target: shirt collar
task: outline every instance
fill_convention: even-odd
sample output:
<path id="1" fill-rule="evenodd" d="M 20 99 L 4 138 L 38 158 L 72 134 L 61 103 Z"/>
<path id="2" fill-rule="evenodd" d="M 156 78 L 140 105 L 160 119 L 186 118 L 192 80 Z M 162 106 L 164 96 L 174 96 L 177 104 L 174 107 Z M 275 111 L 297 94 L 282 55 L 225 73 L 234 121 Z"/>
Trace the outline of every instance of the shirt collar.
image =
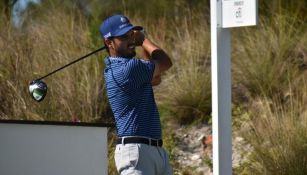
<path id="1" fill-rule="evenodd" d="M 125 61 L 129 60 L 131 58 L 117 57 L 113 57 L 110 56 L 106 57 L 104 61 L 106 62 L 104 63 L 108 65 L 114 62 L 118 62 Z"/>

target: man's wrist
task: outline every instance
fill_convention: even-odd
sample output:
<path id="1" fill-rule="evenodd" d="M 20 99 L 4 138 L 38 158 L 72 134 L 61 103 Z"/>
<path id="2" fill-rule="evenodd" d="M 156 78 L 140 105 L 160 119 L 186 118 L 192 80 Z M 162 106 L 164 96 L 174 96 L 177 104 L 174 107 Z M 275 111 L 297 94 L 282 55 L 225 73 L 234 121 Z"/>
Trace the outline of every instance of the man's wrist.
<path id="1" fill-rule="evenodd" d="M 145 36 L 141 46 L 145 49 L 144 46 L 145 48 L 146 42 L 149 42 L 146 40 L 148 40 Z"/>

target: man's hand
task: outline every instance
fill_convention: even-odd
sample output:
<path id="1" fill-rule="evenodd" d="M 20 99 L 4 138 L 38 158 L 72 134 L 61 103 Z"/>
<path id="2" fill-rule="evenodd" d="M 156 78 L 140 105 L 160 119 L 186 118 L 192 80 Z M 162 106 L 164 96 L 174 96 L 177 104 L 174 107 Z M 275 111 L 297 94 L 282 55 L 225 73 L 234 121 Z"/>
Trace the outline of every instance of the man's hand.
<path id="1" fill-rule="evenodd" d="M 134 44 L 137 46 L 142 46 L 143 43 L 145 39 L 145 37 L 144 33 L 139 30 L 133 30 L 134 33 L 133 34 Z"/>

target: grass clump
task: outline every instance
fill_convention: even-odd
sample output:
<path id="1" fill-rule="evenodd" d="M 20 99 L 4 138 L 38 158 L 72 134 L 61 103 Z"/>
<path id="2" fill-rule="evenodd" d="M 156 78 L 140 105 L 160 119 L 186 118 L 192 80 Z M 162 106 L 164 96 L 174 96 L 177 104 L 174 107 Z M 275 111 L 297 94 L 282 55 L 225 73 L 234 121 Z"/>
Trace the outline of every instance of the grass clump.
<path id="1" fill-rule="evenodd" d="M 301 41 L 307 39 L 303 37 L 306 30 L 306 23 L 297 18 L 282 14 L 276 14 L 272 20 L 265 18 L 261 18 L 258 26 L 252 29 L 248 28 L 240 29 L 240 32 L 236 32 L 234 42 L 233 64 L 234 80 L 235 83 L 240 85 L 247 89 L 247 93 L 252 97 L 255 97 L 261 95 L 271 98 L 278 96 L 281 97 L 285 95 L 289 81 L 292 81 L 296 78 L 301 75 L 299 68 L 301 62 L 299 56 L 303 50 L 299 48 L 304 48 Z"/>
<path id="2" fill-rule="evenodd" d="M 211 80 L 209 54 L 210 49 L 209 28 L 201 16 L 194 16 L 190 18 L 186 18 L 181 25 L 181 27 L 176 27 L 177 34 L 173 36 L 178 41 L 173 45 L 172 50 L 168 50 L 168 51 L 173 59 L 174 65 L 163 81 L 165 82 L 160 89 L 158 97 L 163 101 L 163 104 L 169 107 L 174 120 L 180 124 L 189 124 L 202 121 L 209 121 L 211 110 Z M 202 27 L 197 29 L 192 27 L 192 24 L 199 23 Z"/>
<path id="3" fill-rule="evenodd" d="M 272 175 L 279 174 L 284 175 L 293 174 L 300 175 L 307 174 L 307 112 L 305 107 L 307 104 L 307 89 L 306 82 L 305 80 L 302 86 L 299 90 L 293 90 L 293 96 L 288 100 L 287 104 L 282 104 L 275 100 L 264 98 L 257 100 L 251 109 L 251 120 L 248 125 L 249 131 L 244 130 L 243 135 L 253 149 L 252 153 L 249 157 L 248 167 L 245 167 L 244 171 L 248 174 L 259 174 Z"/>

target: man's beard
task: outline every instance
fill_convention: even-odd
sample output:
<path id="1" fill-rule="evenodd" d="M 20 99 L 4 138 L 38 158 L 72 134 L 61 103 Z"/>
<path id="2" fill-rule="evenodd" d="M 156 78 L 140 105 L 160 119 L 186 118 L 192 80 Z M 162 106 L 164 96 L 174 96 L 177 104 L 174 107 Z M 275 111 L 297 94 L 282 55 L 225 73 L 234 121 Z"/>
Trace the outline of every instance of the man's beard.
<path id="1" fill-rule="evenodd" d="M 135 50 L 125 49 L 118 49 L 117 52 L 117 56 L 125 58 L 131 58 L 135 57 L 136 53 L 136 51 Z"/>

